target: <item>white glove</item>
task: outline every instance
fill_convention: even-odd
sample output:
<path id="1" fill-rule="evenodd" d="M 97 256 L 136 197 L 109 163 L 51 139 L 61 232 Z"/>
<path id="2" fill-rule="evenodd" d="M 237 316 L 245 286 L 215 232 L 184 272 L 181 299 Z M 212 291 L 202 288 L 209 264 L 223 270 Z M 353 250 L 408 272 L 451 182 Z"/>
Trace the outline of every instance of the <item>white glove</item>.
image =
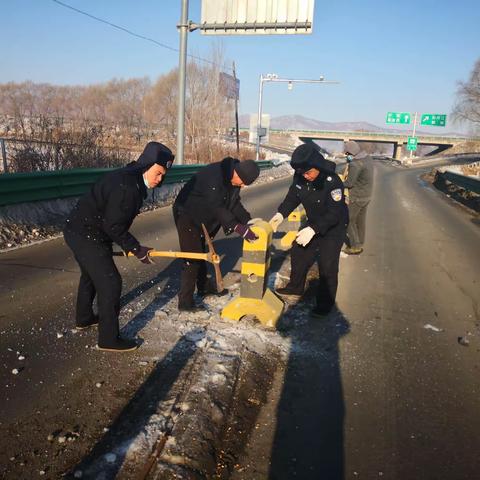
<path id="1" fill-rule="evenodd" d="M 306 246 L 311 240 L 314 237 L 315 233 L 314 229 L 310 227 L 305 227 L 298 232 L 296 237 L 296 241 L 299 245 L 304 246 Z"/>
<path id="2" fill-rule="evenodd" d="M 262 221 L 264 219 L 257 217 L 250 219 L 247 223 L 247 225 L 253 225 L 258 222 Z"/>
<path id="3" fill-rule="evenodd" d="M 284 216 L 281 213 L 277 212 L 269 221 L 270 224 L 272 228 L 273 232 L 276 232 L 278 228 L 278 227 L 282 222 L 284 220 Z"/>

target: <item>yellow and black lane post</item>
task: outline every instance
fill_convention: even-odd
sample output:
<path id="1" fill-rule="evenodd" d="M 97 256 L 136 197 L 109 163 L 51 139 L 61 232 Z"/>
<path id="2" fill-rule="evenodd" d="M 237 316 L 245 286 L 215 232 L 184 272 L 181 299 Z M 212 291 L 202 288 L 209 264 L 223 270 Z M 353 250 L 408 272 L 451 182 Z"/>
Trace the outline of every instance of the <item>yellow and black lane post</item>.
<path id="1" fill-rule="evenodd" d="M 349 164 L 347 163 L 345 168 L 343 172 L 340 174 L 339 175 L 340 178 L 343 183 L 347 180 L 349 171 Z M 349 189 L 345 187 L 344 190 L 345 203 L 348 205 L 349 203 Z"/>
<path id="2" fill-rule="evenodd" d="M 269 223 L 263 220 L 255 223 L 251 228 L 259 239 L 253 242 L 243 241 L 243 250 L 241 272 L 240 296 L 229 303 L 222 311 L 221 317 L 233 320 L 238 320 L 247 315 L 255 315 L 262 324 L 268 327 L 275 327 L 283 311 L 284 303 L 267 287 L 268 271 L 270 264 L 270 247 L 272 240 L 272 229 Z"/>
<path id="3" fill-rule="evenodd" d="M 300 230 L 302 223 L 304 223 L 306 219 L 306 213 L 304 207 L 297 207 L 288 217 L 286 222 L 284 222 L 282 226 L 284 225 L 283 229 L 287 233 L 280 239 L 280 245 L 282 249 L 289 249 L 292 245 L 296 237 L 298 231 Z"/>

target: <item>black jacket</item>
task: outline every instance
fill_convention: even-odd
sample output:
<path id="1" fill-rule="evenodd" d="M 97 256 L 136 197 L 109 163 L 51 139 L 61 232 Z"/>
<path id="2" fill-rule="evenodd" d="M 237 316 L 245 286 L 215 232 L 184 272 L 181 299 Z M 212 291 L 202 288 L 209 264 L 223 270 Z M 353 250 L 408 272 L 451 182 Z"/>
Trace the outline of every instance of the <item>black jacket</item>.
<path id="1" fill-rule="evenodd" d="M 330 170 L 326 172 L 321 170 L 319 175 L 315 181 L 311 182 L 305 180 L 303 176 L 299 174 L 295 174 L 292 184 L 284 200 L 278 208 L 278 212 L 282 214 L 285 218 L 301 203 L 306 210 L 307 222 L 306 226 L 311 226 L 319 236 L 344 236 L 348 222 L 348 211 L 343 193 L 344 187 L 342 182 L 336 173 Z"/>
<path id="2" fill-rule="evenodd" d="M 349 195 L 350 201 L 365 201 L 370 200 L 373 186 L 373 161 L 370 156 L 365 156 L 362 158 L 354 158 L 354 160 L 349 163 L 349 169 L 347 178 L 344 183 L 345 187 L 349 189 Z"/>
<path id="3" fill-rule="evenodd" d="M 245 224 L 252 218 L 242 205 L 240 197 L 240 187 L 233 186 L 231 182 L 234 166 L 239 160 L 228 157 L 219 162 L 213 163 L 204 167 L 185 184 L 178 195 L 173 207 L 174 215 L 188 215 L 194 223 L 199 226 L 203 223 L 210 233 L 216 233 L 221 225 L 226 235 L 230 234 L 238 223 Z"/>
<path id="4" fill-rule="evenodd" d="M 126 252 L 135 251 L 140 245 L 138 241 L 129 231 L 130 226 L 142 207 L 147 191 L 143 178 L 143 173 L 155 163 L 159 163 L 163 165 L 166 160 L 173 160 L 173 155 L 167 147 L 157 142 L 149 142 L 136 162 L 131 162 L 125 167 L 106 174 L 97 181 L 88 193 L 81 197 L 67 219 L 65 230 L 75 232 L 88 239 L 110 245 L 115 242 Z"/>

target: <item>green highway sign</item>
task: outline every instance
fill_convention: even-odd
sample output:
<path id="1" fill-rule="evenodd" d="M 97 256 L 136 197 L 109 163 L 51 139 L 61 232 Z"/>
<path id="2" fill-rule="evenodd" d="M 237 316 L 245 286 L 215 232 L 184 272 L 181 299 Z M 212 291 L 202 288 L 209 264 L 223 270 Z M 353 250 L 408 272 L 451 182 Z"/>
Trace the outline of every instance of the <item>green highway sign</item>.
<path id="1" fill-rule="evenodd" d="M 418 137 L 408 137 L 407 148 L 408 150 L 413 151 L 417 150 Z"/>
<path id="2" fill-rule="evenodd" d="M 386 118 L 386 123 L 389 124 L 410 124 L 411 118 L 411 114 L 407 112 L 388 112 Z"/>
<path id="3" fill-rule="evenodd" d="M 445 114 L 422 114 L 421 119 L 421 125 L 430 126 L 439 126 L 444 127 L 446 124 L 446 119 L 447 115 Z"/>

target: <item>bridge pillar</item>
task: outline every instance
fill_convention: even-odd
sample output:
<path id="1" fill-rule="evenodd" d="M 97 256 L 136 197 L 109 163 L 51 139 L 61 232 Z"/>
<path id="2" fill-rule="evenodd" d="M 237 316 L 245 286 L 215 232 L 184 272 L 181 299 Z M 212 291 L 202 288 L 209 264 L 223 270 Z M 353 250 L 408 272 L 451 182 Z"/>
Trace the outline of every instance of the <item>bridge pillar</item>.
<path id="1" fill-rule="evenodd" d="M 402 150 L 403 142 L 396 142 L 392 145 L 394 145 L 393 152 L 393 158 L 397 160 L 401 160 L 402 156 Z"/>

